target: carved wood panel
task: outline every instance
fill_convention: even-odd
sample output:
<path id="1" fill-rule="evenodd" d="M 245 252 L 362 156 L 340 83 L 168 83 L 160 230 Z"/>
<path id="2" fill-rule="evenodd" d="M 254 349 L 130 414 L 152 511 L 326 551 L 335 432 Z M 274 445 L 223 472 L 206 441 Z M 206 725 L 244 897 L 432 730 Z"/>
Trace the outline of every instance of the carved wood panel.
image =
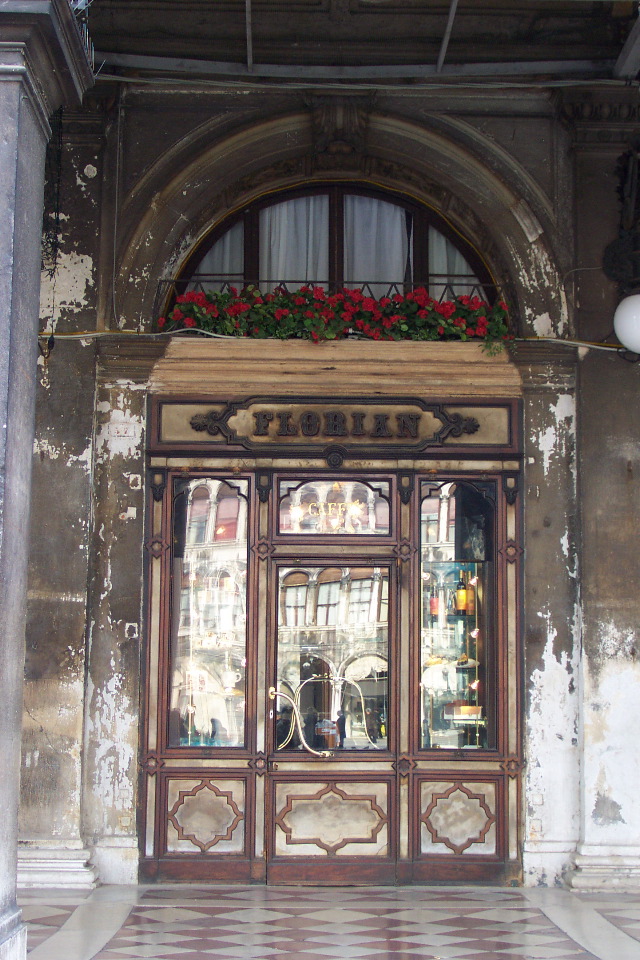
<path id="1" fill-rule="evenodd" d="M 389 786 L 387 782 L 369 780 L 361 782 L 325 778 L 320 781 L 288 781 L 274 783 L 274 850 L 276 856 L 321 857 L 357 856 L 374 857 L 386 857 L 389 853 L 390 820 L 389 813 Z"/>
<path id="2" fill-rule="evenodd" d="M 244 848 L 245 826 L 245 780 L 218 779 L 208 778 L 172 778 L 167 781 L 166 827 L 167 833 L 167 854 L 241 854 Z"/>
<path id="3" fill-rule="evenodd" d="M 478 781 L 461 778 L 453 780 L 423 780 L 420 784 L 419 802 L 420 836 L 420 855 L 437 856 L 495 856 L 497 852 L 498 798 L 497 783 L 490 780 Z"/>

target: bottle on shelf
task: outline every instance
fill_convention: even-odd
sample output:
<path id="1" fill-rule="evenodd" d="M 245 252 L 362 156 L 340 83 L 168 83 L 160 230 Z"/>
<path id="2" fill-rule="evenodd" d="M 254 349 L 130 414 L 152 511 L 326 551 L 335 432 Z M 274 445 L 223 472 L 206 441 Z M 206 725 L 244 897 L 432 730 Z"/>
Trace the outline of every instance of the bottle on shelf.
<path id="1" fill-rule="evenodd" d="M 433 584 L 431 590 L 429 600 L 429 613 L 432 618 L 437 618 L 439 611 L 439 598 L 437 588 L 435 584 Z"/>
<path id="2" fill-rule="evenodd" d="M 475 585 L 477 581 L 477 577 L 473 577 L 469 579 L 466 588 L 466 611 L 467 615 L 471 616 L 475 615 L 476 609 L 476 589 Z"/>
<path id="3" fill-rule="evenodd" d="M 455 612 L 458 614 L 467 614 L 467 589 L 464 577 L 464 571 L 460 570 L 460 577 L 456 586 L 455 595 Z"/>

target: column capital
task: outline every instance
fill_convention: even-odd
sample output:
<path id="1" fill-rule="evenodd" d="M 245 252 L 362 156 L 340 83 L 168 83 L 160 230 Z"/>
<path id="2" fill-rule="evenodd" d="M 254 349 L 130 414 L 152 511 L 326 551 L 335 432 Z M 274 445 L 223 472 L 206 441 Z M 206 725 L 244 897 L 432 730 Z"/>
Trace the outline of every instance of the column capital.
<path id="1" fill-rule="evenodd" d="M 0 6 L 0 81 L 15 80 L 21 77 L 45 121 L 62 104 L 79 104 L 84 94 L 93 84 L 94 80 L 89 54 L 79 25 L 68 0 L 7 0 Z"/>

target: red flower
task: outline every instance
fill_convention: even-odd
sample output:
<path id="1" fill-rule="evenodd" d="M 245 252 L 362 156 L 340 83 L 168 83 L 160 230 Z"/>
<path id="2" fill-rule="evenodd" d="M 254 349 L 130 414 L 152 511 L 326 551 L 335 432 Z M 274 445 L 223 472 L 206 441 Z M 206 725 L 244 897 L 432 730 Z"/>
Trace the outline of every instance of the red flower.
<path id="1" fill-rule="evenodd" d="M 196 325 L 196 320 L 192 317 L 185 317 L 184 320 L 184 326 L 187 327 L 195 327 Z"/>
<path id="2" fill-rule="evenodd" d="M 275 316 L 276 320 L 281 320 L 288 316 L 289 316 L 290 312 L 287 308 L 279 308 L 275 310 Z"/>
<path id="3" fill-rule="evenodd" d="M 165 326 L 166 322 L 166 318 L 164 317 L 160 317 L 157 321 L 157 325 L 158 329 L 162 329 Z"/>
<path id="4" fill-rule="evenodd" d="M 443 326 L 439 326 L 437 329 L 439 335 L 442 336 L 443 336 L 445 332 L 445 328 Z"/>
<path id="5" fill-rule="evenodd" d="M 175 321 L 179 321 L 183 319 L 184 315 L 180 309 L 176 307 L 173 311 L 171 315 L 171 319 Z"/>

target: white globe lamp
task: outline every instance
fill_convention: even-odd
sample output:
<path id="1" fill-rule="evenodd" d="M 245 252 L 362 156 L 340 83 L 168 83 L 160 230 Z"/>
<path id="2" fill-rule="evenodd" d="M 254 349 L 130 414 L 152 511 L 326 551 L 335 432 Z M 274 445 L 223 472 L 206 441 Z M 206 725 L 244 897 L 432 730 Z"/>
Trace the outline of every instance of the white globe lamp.
<path id="1" fill-rule="evenodd" d="M 633 294 L 623 299 L 615 310 L 613 323 L 615 334 L 622 345 L 628 350 L 640 355 L 640 294 Z"/>

